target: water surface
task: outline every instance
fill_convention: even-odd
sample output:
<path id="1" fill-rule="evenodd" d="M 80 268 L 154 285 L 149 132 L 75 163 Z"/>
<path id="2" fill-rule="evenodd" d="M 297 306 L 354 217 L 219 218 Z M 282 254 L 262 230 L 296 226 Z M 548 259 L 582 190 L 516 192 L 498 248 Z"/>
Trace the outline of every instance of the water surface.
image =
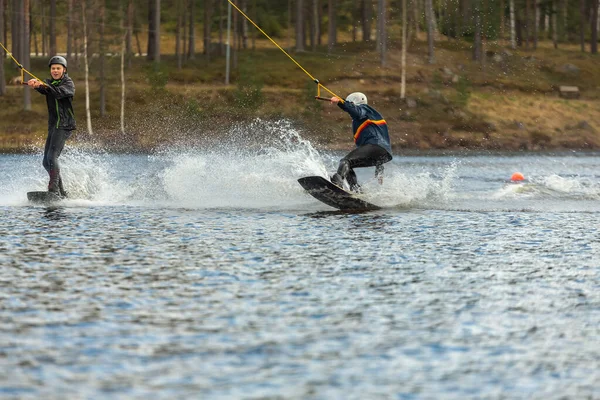
<path id="1" fill-rule="evenodd" d="M 44 189 L 46 182 L 40 154 L 0 156 L 0 355 L 0 398 L 262 398 L 329 399 L 600 398 L 600 153 L 396 156 L 386 169 L 384 185 L 376 184 L 369 169 L 358 174 L 369 201 L 385 207 L 379 211 L 359 214 L 339 213 L 305 194 L 295 180 L 302 176 L 332 172 L 340 155 L 316 151 L 308 143 L 283 138 L 263 149 L 238 150 L 172 149 L 149 155 L 118 155 L 68 149 L 62 158 L 65 181 L 73 198 L 54 208 L 27 204 L 25 192 Z M 520 186 L 505 183 L 514 171 L 521 171 L 529 180 Z"/>

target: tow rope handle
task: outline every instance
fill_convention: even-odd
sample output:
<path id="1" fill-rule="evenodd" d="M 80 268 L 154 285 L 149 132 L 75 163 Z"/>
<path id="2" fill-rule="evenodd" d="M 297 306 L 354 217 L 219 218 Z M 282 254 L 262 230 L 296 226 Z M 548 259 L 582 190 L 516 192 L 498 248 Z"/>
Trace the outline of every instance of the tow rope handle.
<path id="1" fill-rule="evenodd" d="M 43 85 L 48 86 L 44 81 L 40 79 L 23 67 L 7 48 L 0 42 L 0 46 L 8 55 L 15 63 L 20 70 L 21 72 L 21 84 L 23 85 L 27 85 L 27 82 L 25 82 L 25 72 L 32 77 L 41 82 L 42 82 Z M 0 62 L 4 62 L 1 59 Z"/>

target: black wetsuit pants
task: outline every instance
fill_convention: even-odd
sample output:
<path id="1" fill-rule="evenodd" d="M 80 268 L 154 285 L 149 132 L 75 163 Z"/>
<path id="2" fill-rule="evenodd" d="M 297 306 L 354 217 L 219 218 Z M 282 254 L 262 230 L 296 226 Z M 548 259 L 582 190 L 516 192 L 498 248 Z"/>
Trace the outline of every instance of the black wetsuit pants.
<path id="1" fill-rule="evenodd" d="M 340 161 L 337 173 L 342 179 L 346 179 L 352 191 L 355 191 L 359 189 L 356 175 L 353 168 L 358 168 L 376 166 L 376 175 L 379 176 L 383 173 L 383 164 L 390 161 L 392 157 L 384 148 L 373 144 L 366 144 L 353 150 Z"/>
<path id="2" fill-rule="evenodd" d="M 59 192 L 64 195 L 64 191 L 60 174 L 60 168 L 58 159 L 64 147 L 65 142 L 70 136 L 72 131 L 60 129 L 53 127 L 49 129 L 44 152 L 43 165 L 50 177 L 50 181 L 48 187 L 48 191 Z"/>

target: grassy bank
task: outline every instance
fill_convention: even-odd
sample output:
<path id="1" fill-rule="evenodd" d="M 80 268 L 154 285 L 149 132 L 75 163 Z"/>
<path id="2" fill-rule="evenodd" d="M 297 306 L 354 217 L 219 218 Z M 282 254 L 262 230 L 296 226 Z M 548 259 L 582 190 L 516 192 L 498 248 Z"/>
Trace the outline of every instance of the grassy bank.
<path id="1" fill-rule="evenodd" d="M 400 51 L 394 48 L 390 50 L 386 67 L 379 66 L 379 55 L 364 43 L 341 43 L 332 56 L 324 51 L 294 54 L 295 58 L 309 71 L 335 93 L 344 96 L 359 89 L 367 94 L 371 104 L 381 111 L 389 123 L 393 144 L 396 149 L 496 149 L 500 150 L 591 149 L 600 148 L 600 57 L 580 53 L 576 47 L 555 50 L 546 42 L 535 52 L 507 50 L 498 45 L 488 45 L 484 65 L 472 62 L 469 43 L 443 40 L 437 43 L 435 65 L 427 65 L 426 42 L 415 42 L 411 46 L 407 62 L 407 101 L 400 98 Z M 99 110 L 98 59 L 93 59 L 91 65 L 91 104 L 94 135 L 87 132 L 85 117 L 84 77 L 81 63 L 72 62 L 69 71 L 77 86 L 75 109 L 79 126 L 74 143 L 124 151 L 146 150 L 175 141 L 192 140 L 196 143 L 211 142 L 231 126 L 259 117 L 266 120 L 287 118 L 300 128 L 304 137 L 312 140 L 320 147 L 349 149 L 352 145 L 348 116 L 329 104 L 313 100 L 317 86 L 295 65 L 278 50 L 261 46 L 258 50 L 239 52 L 237 67 L 232 70 L 231 85 L 224 86 L 225 57 L 215 57 L 208 63 L 201 54 L 178 70 L 174 56 L 163 56 L 160 70 L 156 71 L 143 58 L 134 58 L 127 72 L 126 135 L 120 133 L 120 58 L 112 57 L 107 60 L 107 91 L 106 114 L 101 117 Z M 0 98 L 0 151 L 26 151 L 43 143 L 46 134 L 47 114 L 43 97 L 32 92 L 33 110 L 22 112 L 22 86 L 9 86 L 7 95 Z M 580 99 L 565 100 L 558 96 L 559 85 L 579 86 L 581 93 Z M 42 78 L 47 75 L 46 58 L 33 58 L 31 71 Z M 7 60 L 7 71 L 17 73 Z"/>

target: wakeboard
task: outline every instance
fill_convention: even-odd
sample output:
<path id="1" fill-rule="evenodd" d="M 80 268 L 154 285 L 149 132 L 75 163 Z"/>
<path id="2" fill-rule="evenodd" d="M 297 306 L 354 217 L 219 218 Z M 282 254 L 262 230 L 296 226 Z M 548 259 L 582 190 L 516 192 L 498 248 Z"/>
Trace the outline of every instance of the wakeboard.
<path id="1" fill-rule="evenodd" d="M 361 199 L 335 185 L 326 179 L 320 176 L 309 176 L 297 179 L 301 186 L 311 195 L 325 204 L 343 211 L 365 211 L 382 209 L 380 207 Z"/>
<path id="2" fill-rule="evenodd" d="M 53 192 L 43 191 L 33 191 L 31 192 L 27 192 L 27 197 L 30 202 L 37 204 L 53 204 L 61 201 L 64 198 Z"/>

